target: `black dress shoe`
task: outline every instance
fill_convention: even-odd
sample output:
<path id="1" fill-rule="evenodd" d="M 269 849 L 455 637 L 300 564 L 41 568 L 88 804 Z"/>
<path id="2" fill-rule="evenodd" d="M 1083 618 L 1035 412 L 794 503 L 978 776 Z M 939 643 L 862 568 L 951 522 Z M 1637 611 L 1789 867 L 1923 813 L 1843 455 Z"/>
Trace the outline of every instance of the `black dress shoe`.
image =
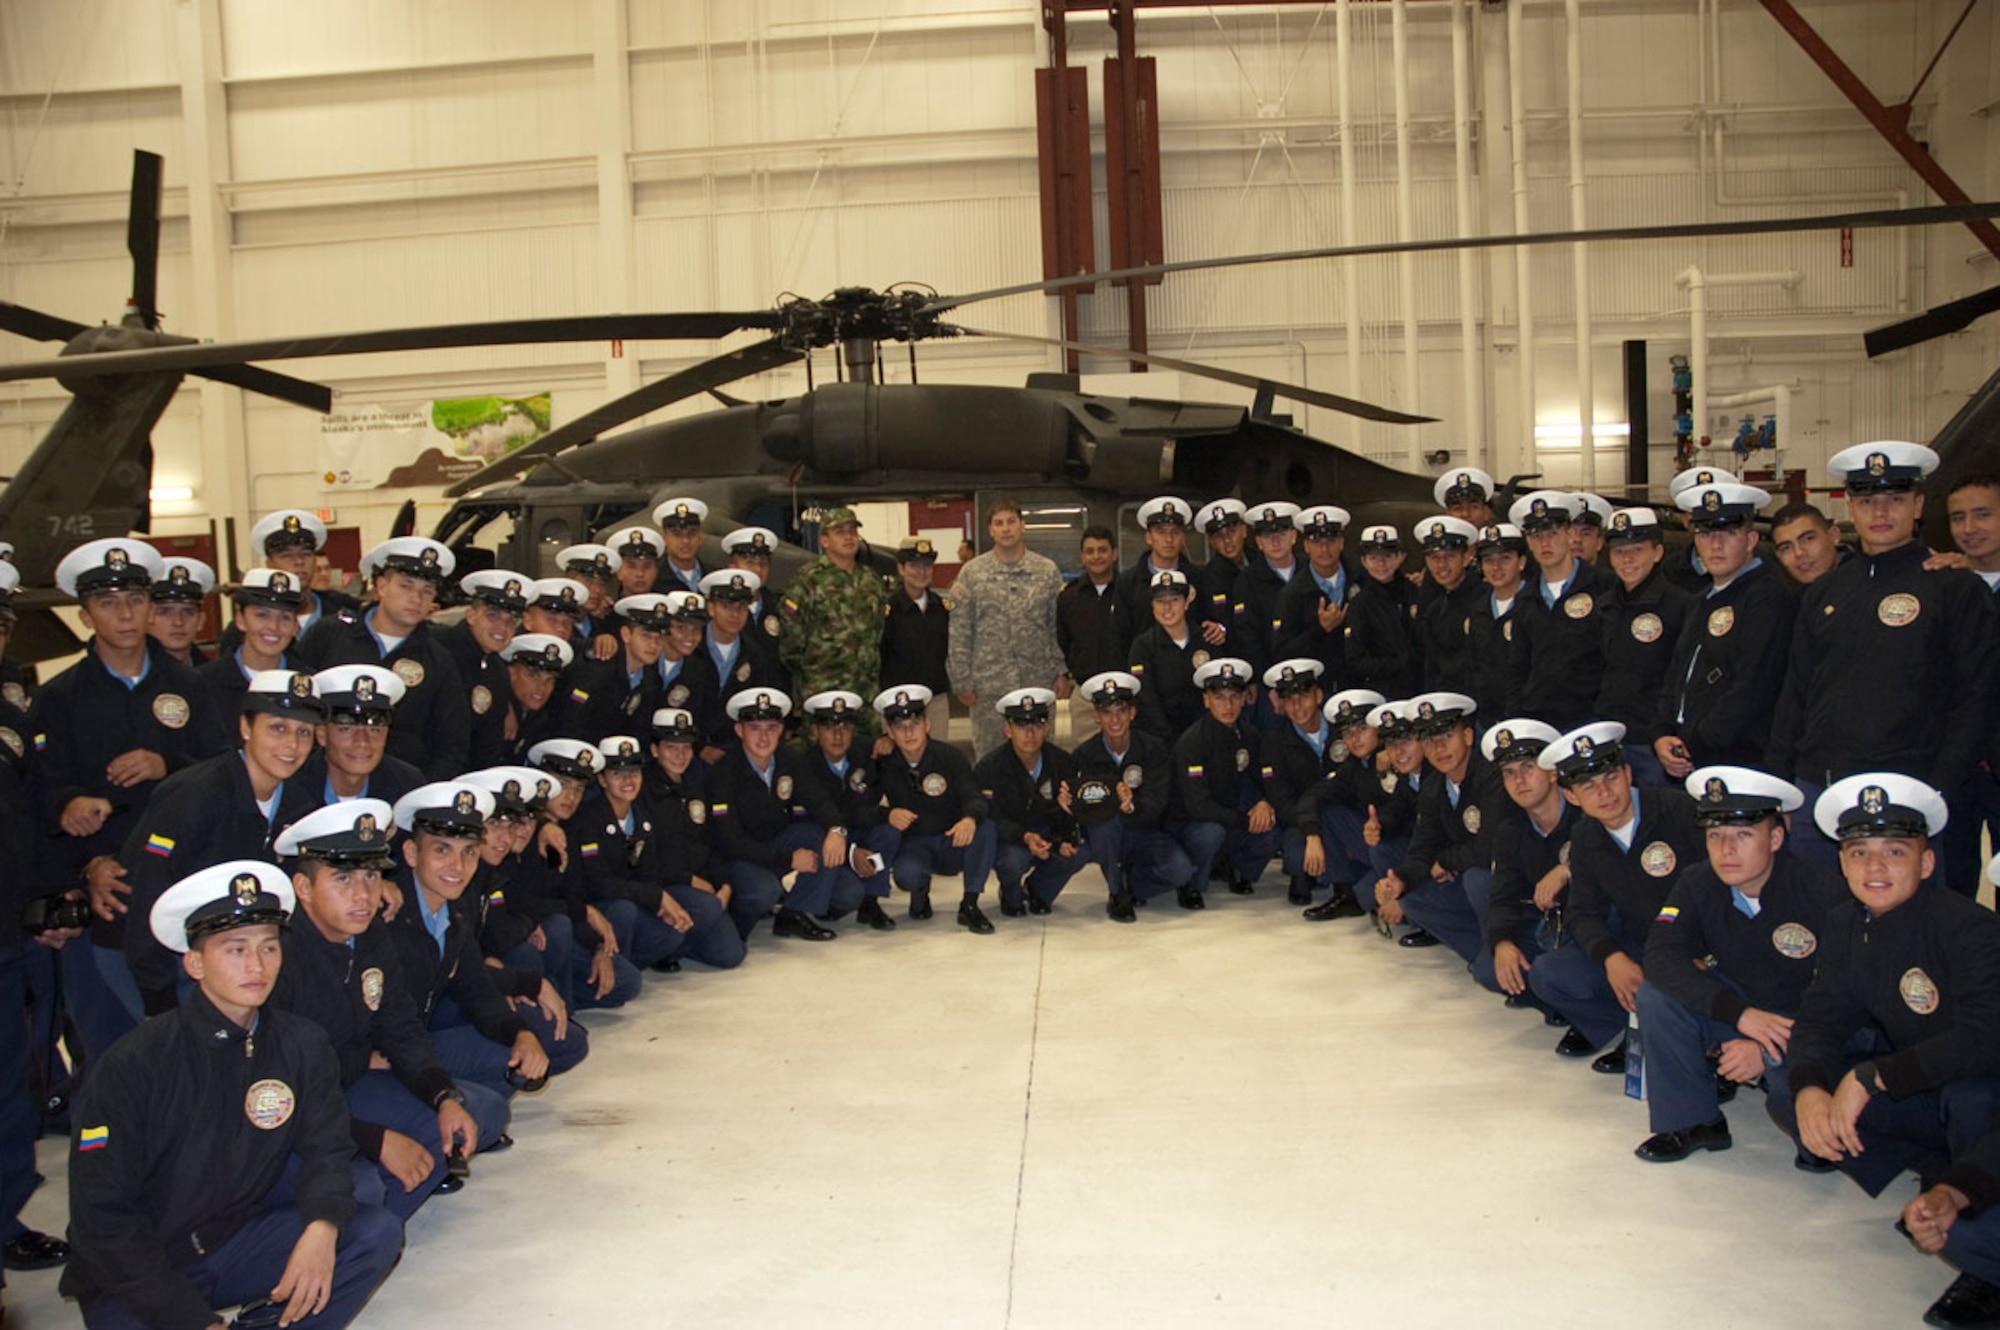
<path id="1" fill-rule="evenodd" d="M 822 926 L 810 916 L 803 912 L 789 909 L 780 909 L 774 923 L 774 936 L 795 938 L 806 941 L 821 942 L 835 939 L 838 935 L 836 931 Z"/>
<path id="2" fill-rule="evenodd" d="M 1009 891 L 1003 889 L 1000 895 L 1001 911 L 1005 917 L 1021 917 L 1026 915 L 1027 907 L 1022 892 L 1018 889 Z"/>
<path id="3" fill-rule="evenodd" d="M 1254 894 L 1254 885 L 1239 878 L 1232 872 L 1229 876 L 1227 884 L 1230 892 L 1237 895 L 1247 895 Z"/>
<path id="4" fill-rule="evenodd" d="M 2000 1288 L 1969 1273 L 1963 1273 L 1926 1311 L 1922 1320 L 1931 1326 L 1950 1327 L 2000 1326 Z"/>
<path id="5" fill-rule="evenodd" d="M 1717 1100 L 1718 1104 L 1726 1104 L 1732 1102 L 1737 1093 L 1738 1087 L 1737 1083 L 1725 1077 L 1718 1074 L 1716 1080 Z"/>
<path id="6" fill-rule="evenodd" d="M 1622 1040 L 1617 1046 L 1595 1059 L 1591 1064 L 1591 1071 L 1608 1075 L 1622 1075 L 1626 1069 L 1626 1050 Z"/>
<path id="7" fill-rule="evenodd" d="M 1048 915 L 1052 913 L 1053 906 L 1051 902 L 1041 897 L 1032 891 L 1028 891 L 1027 907 L 1030 914 L 1037 915 Z"/>
<path id="8" fill-rule="evenodd" d="M 1554 1051 L 1561 1056 L 1575 1058 L 1587 1057 L 1595 1052 L 1596 1046 L 1578 1028 L 1571 1026 L 1556 1046 Z"/>
<path id="9" fill-rule="evenodd" d="M 659 973 L 678 973 L 681 969 L 681 965 L 678 959 L 668 958 L 654 962 L 649 968 L 654 972 Z"/>
<path id="10" fill-rule="evenodd" d="M 492 1143 L 481 1148 L 479 1153 L 483 1155 L 490 1155 L 504 1152 L 512 1148 L 515 1144 L 514 1139 L 508 1133 L 501 1133 Z"/>
<path id="11" fill-rule="evenodd" d="M 1310 905 L 1312 901 L 1312 883 L 1310 879 L 1302 877 L 1293 877 L 1288 888 L 1288 902 L 1295 905 Z"/>
<path id="12" fill-rule="evenodd" d="M 465 1188 L 467 1178 L 448 1174 L 435 1189 L 435 1194 L 447 1195 L 455 1193 Z"/>
<path id="13" fill-rule="evenodd" d="M 1186 910 L 1198 911 L 1205 909 L 1205 900 L 1201 891 L 1191 886 L 1183 886 L 1177 889 L 1176 898 L 1180 907 Z"/>
<path id="14" fill-rule="evenodd" d="M 857 921 L 877 931 L 889 931 L 896 927 L 894 920 L 888 916 L 882 908 L 879 898 L 869 897 L 863 900 L 856 913 Z"/>
<path id="15" fill-rule="evenodd" d="M 1542 1015 L 1546 1026 L 1553 1027 L 1562 1026 L 1565 1022 L 1565 1018 L 1559 1013 L 1553 1010 L 1545 1010 Z"/>
<path id="16" fill-rule="evenodd" d="M 65 1263 L 70 1253 L 69 1245 L 61 1239 L 35 1230 L 26 1230 L 0 1247 L 6 1270 L 21 1272 L 53 1268 Z"/>
<path id="17" fill-rule="evenodd" d="M 908 917 L 914 920 L 929 920 L 933 915 L 929 888 L 919 890 L 912 890 L 908 913 Z"/>
<path id="18" fill-rule="evenodd" d="M 1700 1150 L 1721 1151 L 1731 1148 L 1732 1140 L 1726 1118 L 1718 1117 L 1714 1121 L 1682 1130 L 1660 1133 L 1649 1138 L 1634 1150 L 1636 1157 L 1647 1162 L 1662 1163 L 1677 1162 Z"/>
<path id="19" fill-rule="evenodd" d="M 1107 914 L 1113 921 L 1132 923 L 1136 917 L 1133 899 L 1129 893 L 1122 890 L 1112 895 L 1107 905 Z"/>
<path id="20" fill-rule="evenodd" d="M 1398 940 L 1398 945 L 1409 948 L 1424 948 L 1438 945 L 1439 941 L 1435 936 L 1422 929 L 1418 928 L 1402 935 Z"/>
<path id="21" fill-rule="evenodd" d="M 1802 1145 L 1795 1149 L 1794 1168 L 1800 1171 L 1815 1174 L 1822 1174 L 1837 1171 L 1838 1166 L 1836 1162 L 1824 1159 L 1807 1151 Z"/>
<path id="22" fill-rule="evenodd" d="M 976 934 L 990 934 L 994 932 L 994 927 L 980 909 L 975 899 L 971 897 L 965 897 L 958 907 L 956 923 Z"/>
<path id="23" fill-rule="evenodd" d="M 1338 889 L 1322 903 L 1310 906 L 1302 911 L 1302 917 L 1307 920 L 1317 922 L 1361 916 L 1364 912 L 1348 888 L 1343 887 Z"/>

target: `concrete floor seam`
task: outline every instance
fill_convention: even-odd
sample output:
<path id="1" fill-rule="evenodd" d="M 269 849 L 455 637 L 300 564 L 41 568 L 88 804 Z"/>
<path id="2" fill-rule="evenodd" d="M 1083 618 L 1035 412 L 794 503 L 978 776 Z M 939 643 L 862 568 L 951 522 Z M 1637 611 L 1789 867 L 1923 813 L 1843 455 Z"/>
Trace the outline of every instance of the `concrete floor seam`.
<path id="1" fill-rule="evenodd" d="M 1030 1035 L 1015 1197 L 1010 1238 L 1006 1301 L 1002 1327 L 1011 1327 L 1015 1286 L 1015 1266 L 1018 1250 L 1034 1087 L 1035 1065 L 1038 1043 L 1041 996 L 1046 967 L 1048 925 L 1043 923 L 1038 947 L 1037 972 L 1032 1002 Z"/>

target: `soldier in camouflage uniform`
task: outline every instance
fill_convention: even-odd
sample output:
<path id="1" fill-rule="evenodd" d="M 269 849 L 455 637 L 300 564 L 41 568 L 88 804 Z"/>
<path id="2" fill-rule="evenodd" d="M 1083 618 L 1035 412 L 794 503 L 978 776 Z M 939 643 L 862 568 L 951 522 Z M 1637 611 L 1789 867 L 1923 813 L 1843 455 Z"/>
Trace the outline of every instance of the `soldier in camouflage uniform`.
<path id="1" fill-rule="evenodd" d="M 869 698 L 879 691 L 880 643 L 888 593 L 887 583 L 874 569 L 858 563 L 860 521 L 851 507 L 830 508 L 821 523 L 821 557 L 802 571 L 779 603 L 781 657 L 793 674 L 795 691 L 802 697 L 842 689 Z M 873 713 L 862 713 L 870 734 L 875 731 Z"/>
<path id="2" fill-rule="evenodd" d="M 1003 721 L 993 705 L 1002 695 L 1024 686 L 1053 688 L 1059 698 L 1067 698 L 1072 686 L 1056 634 L 1056 600 L 1064 582 L 1055 562 L 1026 548 L 1024 523 L 1018 504 L 1002 498 L 989 507 L 989 531 L 994 547 L 965 564 L 953 582 L 948 671 L 954 693 L 972 711 L 976 753 L 982 758 L 1004 741 Z"/>

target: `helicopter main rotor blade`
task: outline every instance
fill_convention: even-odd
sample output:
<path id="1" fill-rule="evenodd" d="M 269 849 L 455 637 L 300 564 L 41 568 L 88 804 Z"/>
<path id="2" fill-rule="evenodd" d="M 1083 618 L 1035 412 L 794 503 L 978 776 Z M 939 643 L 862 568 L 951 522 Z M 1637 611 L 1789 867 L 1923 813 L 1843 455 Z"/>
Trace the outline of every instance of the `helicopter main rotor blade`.
<path id="1" fill-rule="evenodd" d="M 1977 202 L 1808 217 L 1647 226 L 1377 243 L 1267 253 L 1225 258 L 1183 260 L 1018 284 L 969 294 L 937 297 L 923 307 L 925 313 L 939 313 L 967 304 L 1019 294 L 1052 293 L 1126 279 L 1146 279 L 1175 273 L 1328 258 L 1370 256 L 1609 241 L 1679 239 L 1930 225 L 2000 218 L 2000 202 Z"/>
<path id="2" fill-rule="evenodd" d="M 36 340 L 66 342 L 87 330 L 89 326 L 13 303 L 0 301 L 0 330 Z"/>
<path id="3" fill-rule="evenodd" d="M 159 326 L 157 303 L 158 257 L 163 181 L 163 157 L 151 152 L 135 149 L 128 212 L 127 249 L 133 263 L 132 308 L 146 328 L 153 329 Z"/>
<path id="4" fill-rule="evenodd" d="M 2000 310 L 2000 285 L 1980 292 L 1936 306 L 1917 316 L 1866 332 L 1863 337 L 1867 356 L 1872 358 L 1912 346 L 1964 329 L 1980 317 Z"/>
<path id="5" fill-rule="evenodd" d="M 542 460 L 594 440 L 602 433 L 646 414 L 746 377 L 802 359 L 804 352 L 786 346 L 777 338 L 769 338 L 708 359 L 605 403 L 453 484 L 445 491 L 446 497 L 459 497 L 482 486 L 517 476 Z"/>
<path id="6" fill-rule="evenodd" d="M 980 329 L 959 325 L 954 328 L 959 333 L 1045 345 L 1084 353 L 1109 356 L 1183 372 L 1322 407 L 1382 423 L 1405 425 L 1434 423 L 1436 418 L 1406 413 L 1348 397 L 1206 365 L 1155 355 L 1037 336 Z"/>
<path id="7" fill-rule="evenodd" d="M 783 316 L 769 310 L 749 312 L 597 315 L 406 328 L 111 352 L 0 366 L 0 381 L 53 377 L 80 378 L 134 373 L 191 372 L 258 361 L 460 347 L 619 340 L 712 340 L 741 329 L 777 329 Z"/>

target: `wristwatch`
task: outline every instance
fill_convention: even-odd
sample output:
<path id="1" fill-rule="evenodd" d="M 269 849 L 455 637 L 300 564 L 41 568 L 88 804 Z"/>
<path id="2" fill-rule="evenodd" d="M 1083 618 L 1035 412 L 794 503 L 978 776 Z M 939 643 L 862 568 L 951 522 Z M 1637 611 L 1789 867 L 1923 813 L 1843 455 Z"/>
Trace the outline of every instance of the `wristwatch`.
<path id="1" fill-rule="evenodd" d="M 434 1109 L 440 1109 L 445 1101 L 455 1101 L 461 1108 L 466 1106 L 467 1100 L 461 1090 L 454 1086 L 439 1094 L 433 1104 Z"/>
<path id="2" fill-rule="evenodd" d="M 834 826 L 829 828 L 827 834 L 841 837 L 844 841 L 848 836 L 848 830 L 843 826 Z"/>

